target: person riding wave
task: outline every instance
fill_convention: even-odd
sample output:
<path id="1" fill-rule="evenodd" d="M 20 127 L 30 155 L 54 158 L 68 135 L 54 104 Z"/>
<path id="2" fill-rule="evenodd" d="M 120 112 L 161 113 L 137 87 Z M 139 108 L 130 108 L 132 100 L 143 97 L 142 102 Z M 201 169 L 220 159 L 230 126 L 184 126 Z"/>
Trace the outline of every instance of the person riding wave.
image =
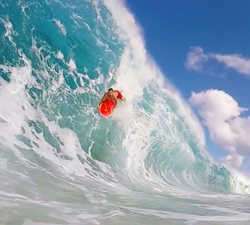
<path id="1" fill-rule="evenodd" d="M 114 110 L 117 104 L 117 99 L 121 100 L 121 101 L 125 102 L 126 99 L 122 96 L 121 92 L 120 92 L 117 90 L 113 90 L 113 88 L 109 88 L 109 89 L 103 96 L 101 100 L 98 105 L 98 108 L 102 107 L 103 104 L 104 108 L 104 111 L 110 111 L 109 114 Z"/>

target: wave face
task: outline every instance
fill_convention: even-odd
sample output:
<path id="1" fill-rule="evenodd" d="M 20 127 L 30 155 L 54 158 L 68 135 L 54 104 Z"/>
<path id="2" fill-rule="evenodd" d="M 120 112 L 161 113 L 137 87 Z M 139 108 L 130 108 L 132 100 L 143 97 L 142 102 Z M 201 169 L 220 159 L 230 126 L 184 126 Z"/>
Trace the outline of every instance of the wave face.
<path id="1" fill-rule="evenodd" d="M 249 224 L 249 182 L 222 166 L 213 163 L 206 151 L 203 130 L 190 109 L 177 91 L 163 76 L 157 66 L 147 53 L 139 27 L 131 14 L 123 3 L 117 0 L 89 1 L 70 0 L 30 1 L 25 0 L 13 1 L 0 1 L 1 12 L 0 27 L 1 40 L 0 45 L 0 75 L 0 220 L 0 224 L 82 224 L 180 224 L 245 224 Z M 127 100 L 126 104 L 120 104 L 114 113 L 110 118 L 101 117 L 97 110 L 98 101 L 110 86 L 122 91 Z"/>

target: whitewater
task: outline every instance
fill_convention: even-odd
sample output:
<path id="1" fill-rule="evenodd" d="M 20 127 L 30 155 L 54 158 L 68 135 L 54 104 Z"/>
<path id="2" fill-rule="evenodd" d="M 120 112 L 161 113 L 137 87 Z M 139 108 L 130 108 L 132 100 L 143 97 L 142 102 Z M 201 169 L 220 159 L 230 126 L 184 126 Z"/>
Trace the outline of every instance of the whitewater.
<path id="1" fill-rule="evenodd" d="M 236 172 L 214 162 L 208 153 L 203 129 L 198 120 L 179 92 L 167 79 L 147 52 L 141 28 L 122 0 L 39 0 L 35 1 L 21 0 L 15 1 L 8 0 L 0 2 L 0 33 L 1 37 L 0 48 L 0 211 L 0 225 L 59 225 L 70 224 L 74 225 L 91 224 L 125 225 L 142 224 L 249 224 L 250 220 L 249 187 L 249 180 Z M 121 90 L 126 99 L 126 104 L 120 103 L 112 116 L 108 118 L 100 116 L 96 106 L 103 94 L 109 87 Z"/>

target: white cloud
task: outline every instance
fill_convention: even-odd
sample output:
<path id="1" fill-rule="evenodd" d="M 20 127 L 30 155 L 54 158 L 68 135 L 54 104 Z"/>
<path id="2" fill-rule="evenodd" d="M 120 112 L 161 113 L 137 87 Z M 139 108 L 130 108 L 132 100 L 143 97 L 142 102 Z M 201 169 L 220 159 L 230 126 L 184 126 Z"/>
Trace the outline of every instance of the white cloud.
<path id="1" fill-rule="evenodd" d="M 240 155 L 235 154 L 232 156 L 233 155 L 229 155 L 221 159 L 221 163 L 222 163 L 229 167 L 234 168 L 240 168 L 243 162 L 243 157 Z"/>
<path id="2" fill-rule="evenodd" d="M 188 69 L 197 71 L 198 72 L 202 72 L 202 64 L 208 60 L 209 60 L 209 57 L 205 54 L 203 53 L 203 49 L 200 47 L 194 47 L 191 52 L 190 51 L 187 55 L 187 59 L 185 64 Z"/>
<path id="3" fill-rule="evenodd" d="M 198 93 L 192 93 L 189 101 L 197 110 L 200 116 L 202 117 L 204 125 L 208 128 L 210 135 L 211 140 L 219 146 L 230 153 L 230 157 L 224 160 L 231 163 L 234 162 L 235 166 L 240 166 L 243 160 L 239 155 L 246 156 L 246 155 L 250 156 L 250 140 L 249 136 L 250 132 L 250 117 L 242 117 L 241 114 L 244 111 L 248 110 L 248 109 L 240 107 L 236 101 L 229 95 L 223 91 L 212 89 Z"/>
<path id="4" fill-rule="evenodd" d="M 218 61 L 218 62 L 222 63 L 228 67 L 228 68 L 232 68 L 239 72 L 241 74 L 246 75 L 250 75 L 250 59 L 246 59 L 239 55 L 226 55 L 216 54 L 212 54 L 211 57 L 212 57 Z"/>
<path id="5" fill-rule="evenodd" d="M 248 76 L 250 75 L 250 59 L 245 58 L 240 55 L 236 54 L 230 55 L 226 55 L 214 53 L 204 53 L 204 50 L 200 47 L 195 47 L 187 54 L 187 58 L 185 64 L 188 69 L 197 71 L 198 72 L 202 72 L 203 70 L 204 63 L 210 60 L 215 60 L 220 63 L 224 64 L 227 68 L 231 68 L 235 70 L 239 73 Z"/>

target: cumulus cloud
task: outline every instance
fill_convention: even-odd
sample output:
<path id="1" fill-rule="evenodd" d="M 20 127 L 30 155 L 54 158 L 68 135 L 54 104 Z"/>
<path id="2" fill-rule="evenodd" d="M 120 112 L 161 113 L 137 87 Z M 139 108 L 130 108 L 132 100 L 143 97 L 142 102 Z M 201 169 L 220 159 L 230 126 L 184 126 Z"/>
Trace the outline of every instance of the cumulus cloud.
<path id="1" fill-rule="evenodd" d="M 200 47 L 195 47 L 187 54 L 187 58 L 185 64 L 188 69 L 197 71 L 198 72 L 202 72 L 203 70 L 204 63 L 210 60 L 215 60 L 220 63 L 221 63 L 228 68 L 231 68 L 235 70 L 239 73 L 248 76 L 250 75 L 250 59 L 244 58 L 243 56 L 236 54 L 230 55 L 226 55 L 214 53 L 204 53 L 204 50 Z"/>
<path id="2" fill-rule="evenodd" d="M 225 160 L 230 163 L 234 162 L 235 166 L 239 167 L 244 159 L 239 156 L 250 156 L 250 140 L 249 136 L 250 132 L 250 117 L 242 117 L 241 113 L 249 109 L 240 107 L 233 97 L 229 95 L 223 91 L 212 89 L 209 90 L 200 92 L 201 93 L 192 93 L 191 97 L 189 98 L 189 102 L 196 108 L 199 114 L 203 120 L 204 125 L 208 128 L 210 135 L 211 140 L 219 146 L 225 150 L 229 152 L 230 156 L 228 156 Z"/>

